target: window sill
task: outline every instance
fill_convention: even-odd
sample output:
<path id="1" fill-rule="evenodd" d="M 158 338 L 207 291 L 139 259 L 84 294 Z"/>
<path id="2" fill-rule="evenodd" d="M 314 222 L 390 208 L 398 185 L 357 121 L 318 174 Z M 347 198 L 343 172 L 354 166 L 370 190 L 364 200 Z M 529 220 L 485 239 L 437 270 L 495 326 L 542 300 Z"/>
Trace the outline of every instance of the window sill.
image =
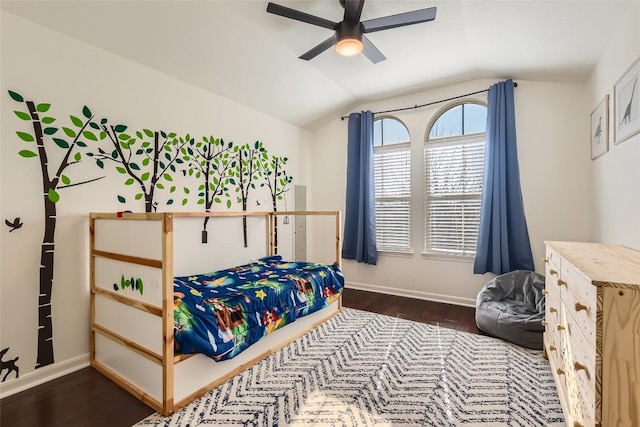
<path id="1" fill-rule="evenodd" d="M 395 251 L 383 250 L 379 250 L 377 254 L 381 256 L 398 257 L 405 258 L 409 258 L 413 257 L 414 253 L 413 251 Z"/>
<path id="2" fill-rule="evenodd" d="M 475 255 L 472 256 L 468 255 L 463 255 L 447 254 L 428 252 L 423 252 L 421 256 L 425 259 L 429 259 L 445 261 L 450 261 L 468 263 L 474 263 Z"/>

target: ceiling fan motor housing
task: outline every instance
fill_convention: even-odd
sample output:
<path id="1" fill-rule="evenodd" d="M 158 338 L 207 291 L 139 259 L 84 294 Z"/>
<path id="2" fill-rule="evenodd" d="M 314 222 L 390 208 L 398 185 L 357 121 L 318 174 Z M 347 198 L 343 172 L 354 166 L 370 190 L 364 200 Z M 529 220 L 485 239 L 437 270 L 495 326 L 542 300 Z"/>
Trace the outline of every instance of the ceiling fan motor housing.
<path id="1" fill-rule="evenodd" d="M 360 22 L 353 22 L 343 21 L 338 23 L 336 27 L 336 42 L 346 39 L 356 39 L 362 42 L 362 37 L 364 33 L 364 25 Z"/>

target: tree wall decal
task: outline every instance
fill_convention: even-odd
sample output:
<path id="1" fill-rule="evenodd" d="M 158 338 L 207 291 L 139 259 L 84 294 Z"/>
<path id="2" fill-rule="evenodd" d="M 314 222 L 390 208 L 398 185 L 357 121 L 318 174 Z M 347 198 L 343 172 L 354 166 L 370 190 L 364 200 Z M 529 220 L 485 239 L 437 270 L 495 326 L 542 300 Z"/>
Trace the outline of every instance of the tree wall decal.
<path id="1" fill-rule="evenodd" d="M 194 155 L 188 172 L 190 176 L 195 175 L 195 178 L 202 181 L 198 188 L 198 204 L 205 204 L 205 212 L 210 212 L 214 202 L 221 205 L 225 197 L 226 208 L 230 208 L 232 203 L 228 185 L 237 185 L 230 172 L 236 167 L 237 159 L 232 155 L 233 141 L 226 144 L 222 139 L 209 136 L 195 144 Z M 203 222 L 202 243 L 207 243 L 207 225 L 210 217 L 205 217 Z"/>
<path id="2" fill-rule="evenodd" d="M 259 166 L 263 180 L 260 186 L 262 187 L 266 186 L 269 190 L 271 196 L 273 212 L 277 212 L 277 201 L 283 199 L 285 194 L 289 189 L 289 184 L 292 182 L 293 178 L 287 174 L 283 168 L 288 161 L 288 157 L 268 156 L 265 150 L 262 154 Z M 278 216 L 274 217 L 274 242 L 276 253 L 278 245 Z"/>
<path id="3" fill-rule="evenodd" d="M 234 151 L 237 161 L 235 169 L 230 170 L 229 173 L 232 179 L 237 180 L 235 192 L 241 193 L 237 195 L 237 201 L 242 204 L 242 210 L 247 211 L 248 197 L 251 189 L 255 189 L 255 180 L 259 178 L 261 173 L 259 166 L 260 158 L 266 151 L 262 142 L 256 141 L 253 145 L 247 144 L 240 146 L 235 146 Z M 243 229 L 244 247 L 247 247 L 247 220 L 245 215 L 243 218 Z"/>
<path id="4" fill-rule="evenodd" d="M 96 133 L 88 128 L 99 129 L 99 125 L 92 121 L 94 116 L 88 107 L 84 106 L 81 118 L 71 115 L 70 118 L 72 125 L 68 127 L 58 127 L 55 117 L 39 115 L 48 112 L 51 105 L 47 103 L 37 104 L 33 101 L 25 100 L 23 96 L 13 91 L 8 91 L 9 95 L 14 101 L 23 105 L 26 110 L 13 112 L 19 119 L 31 122 L 32 132 L 16 131 L 17 136 L 26 144 L 35 144 L 34 148 L 29 147 L 19 151 L 20 156 L 27 159 L 39 159 L 43 190 L 44 216 L 44 234 L 41 247 L 40 260 L 38 313 L 38 344 L 36 369 L 54 363 L 53 336 L 51 299 L 53 288 L 55 249 L 55 233 L 57 217 L 57 204 L 60 200 L 60 190 L 92 182 L 105 177 L 103 176 L 75 183 L 67 174 L 70 167 L 81 162 L 82 155 L 78 148 L 84 148 L 88 145 L 79 138 L 95 142 L 103 135 Z M 54 165 L 49 148 L 54 146 L 50 141 L 65 154 L 59 164 Z M 60 128 L 65 136 L 59 135 Z"/>
<path id="5" fill-rule="evenodd" d="M 135 200 L 145 199 L 145 212 L 153 212 L 157 209 L 156 189 L 165 190 L 164 182 L 168 183 L 170 193 L 174 193 L 176 189 L 173 174 L 177 172 L 176 166 L 189 161 L 194 153 L 191 147 L 195 142 L 188 134 L 184 137 L 179 137 L 174 133 L 156 132 L 146 129 L 135 132 L 134 137 L 126 133 L 127 125 L 107 125 L 105 118 L 101 122 L 103 133 L 101 139 L 108 138 L 112 146 L 108 152 L 99 147 L 97 152 L 87 153 L 94 158 L 98 167 L 103 168 L 106 161 L 115 163 L 117 172 L 127 176 L 124 185 L 130 185 L 137 184 L 140 191 L 134 196 Z M 184 207 L 188 202 L 187 196 L 190 192 L 189 187 L 182 187 L 185 197 L 181 200 Z M 126 203 L 126 198 L 121 195 L 117 195 L 119 203 Z M 174 198 L 167 200 L 168 205 L 173 204 Z"/>

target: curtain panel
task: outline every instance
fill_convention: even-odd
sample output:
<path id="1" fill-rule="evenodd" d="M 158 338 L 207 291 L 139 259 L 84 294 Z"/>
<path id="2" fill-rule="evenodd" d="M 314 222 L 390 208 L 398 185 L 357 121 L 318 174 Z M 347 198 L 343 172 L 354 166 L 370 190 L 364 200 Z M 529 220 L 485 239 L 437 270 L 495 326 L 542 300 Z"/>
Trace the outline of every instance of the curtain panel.
<path id="1" fill-rule="evenodd" d="M 516 139 L 516 131 L 513 81 L 511 79 L 491 85 L 488 94 L 488 107 L 484 175 L 479 234 L 473 273 L 480 274 L 491 272 L 498 275 L 515 270 L 534 270 L 534 266 L 524 209 L 519 174 Z"/>
<path id="2" fill-rule="evenodd" d="M 374 116 L 371 111 L 364 111 L 360 113 L 353 113 L 349 115 L 348 130 L 346 201 L 346 203 L 342 257 L 373 265 L 377 263 L 375 215 L 374 169 L 373 164 L 373 126 Z"/>

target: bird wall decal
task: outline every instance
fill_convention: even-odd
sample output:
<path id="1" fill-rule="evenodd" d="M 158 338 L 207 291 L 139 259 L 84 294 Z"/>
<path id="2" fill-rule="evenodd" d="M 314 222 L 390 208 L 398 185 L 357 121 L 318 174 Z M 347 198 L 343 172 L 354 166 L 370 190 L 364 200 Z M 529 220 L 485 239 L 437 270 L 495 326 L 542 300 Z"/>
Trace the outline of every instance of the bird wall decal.
<path id="1" fill-rule="evenodd" d="M 13 221 L 13 222 L 8 221 L 10 220 L 5 219 L 5 224 L 10 228 L 9 232 L 15 231 L 23 226 L 23 224 L 20 220 L 20 217 L 16 217 Z"/>

